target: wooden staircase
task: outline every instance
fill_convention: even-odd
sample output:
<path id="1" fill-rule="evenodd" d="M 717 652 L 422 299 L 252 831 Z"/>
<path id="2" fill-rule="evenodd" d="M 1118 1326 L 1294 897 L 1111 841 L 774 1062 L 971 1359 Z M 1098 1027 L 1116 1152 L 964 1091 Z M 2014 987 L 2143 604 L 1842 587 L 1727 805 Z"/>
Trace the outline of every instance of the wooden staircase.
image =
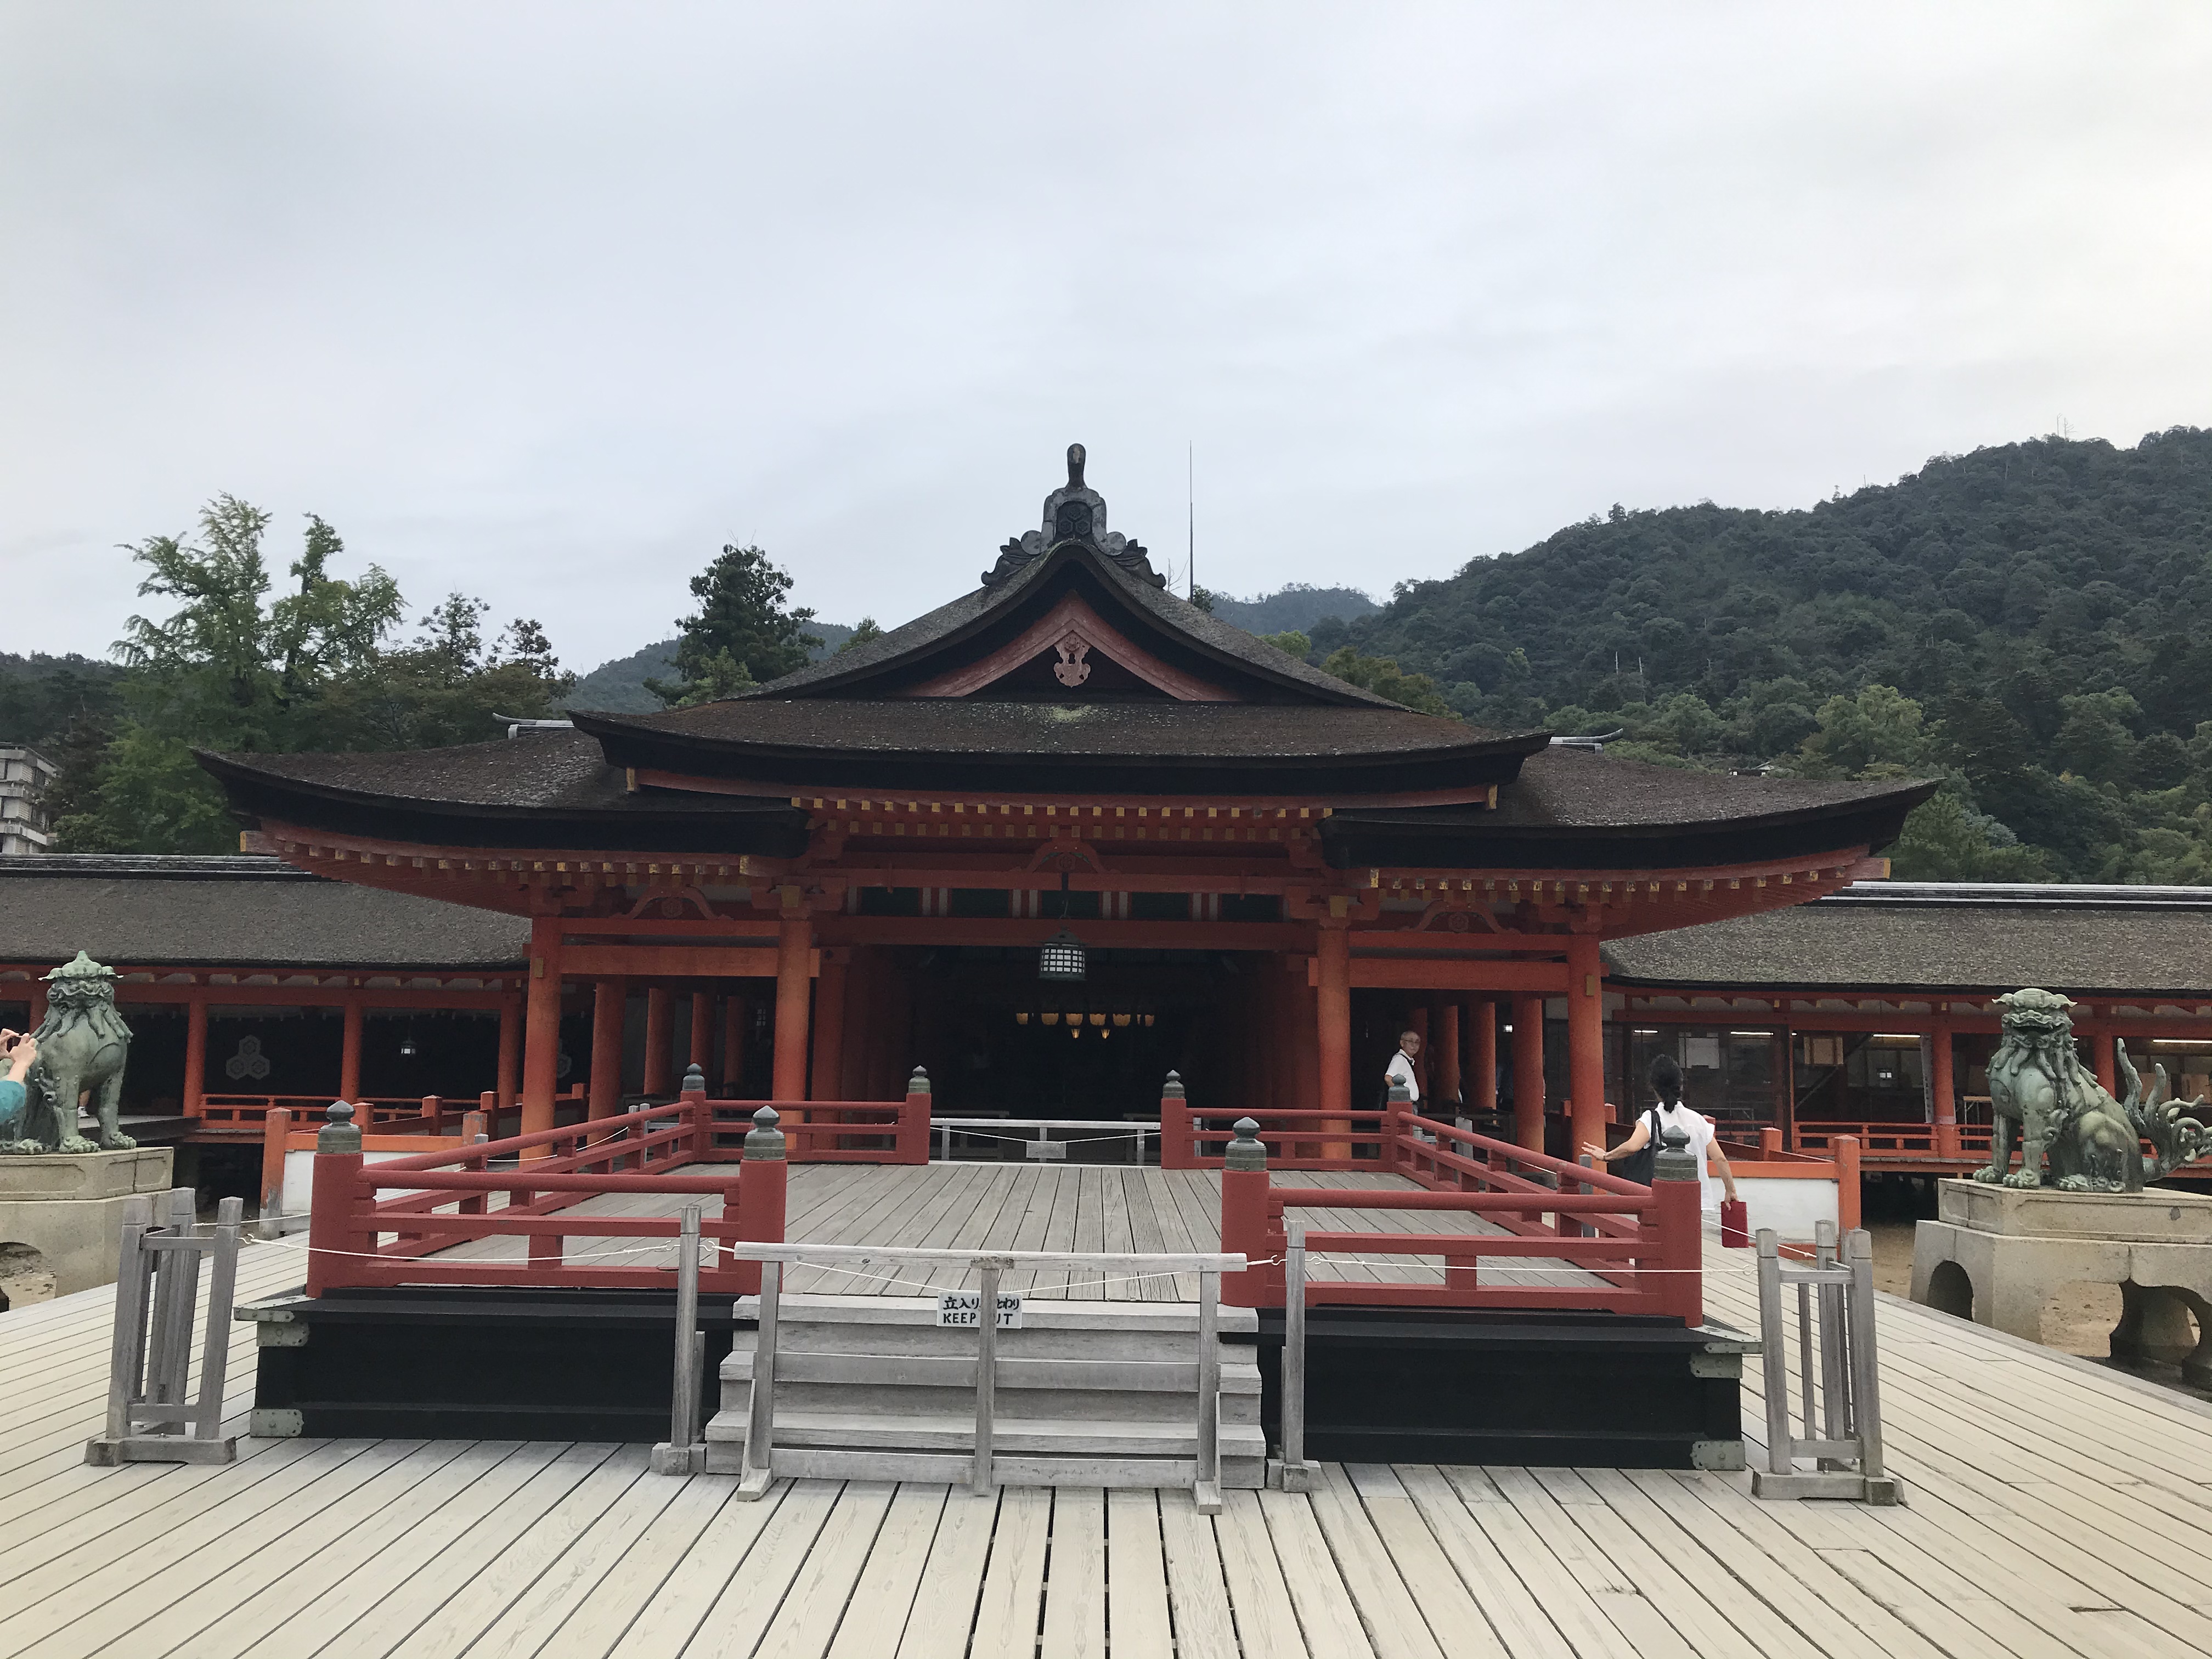
<path id="1" fill-rule="evenodd" d="M 1191 1304 L 1029 1298 L 1020 1328 L 996 1332 L 990 1480 L 1002 1485 L 1189 1488 L 1198 1477 L 1199 1310 Z M 778 1313 L 769 1467 L 774 1476 L 970 1484 L 975 1474 L 978 1332 L 938 1326 L 934 1297 L 782 1295 Z M 1254 1312 L 1223 1307 L 1219 1316 L 1219 1486 L 1259 1488 L 1266 1473 Z M 743 1331 L 720 1370 L 720 1408 L 705 1429 L 708 1471 L 743 1474 L 756 1356 Z M 758 1317 L 758 1298 L 742 1298 L 736 1308 L 739 1321 Z"/>

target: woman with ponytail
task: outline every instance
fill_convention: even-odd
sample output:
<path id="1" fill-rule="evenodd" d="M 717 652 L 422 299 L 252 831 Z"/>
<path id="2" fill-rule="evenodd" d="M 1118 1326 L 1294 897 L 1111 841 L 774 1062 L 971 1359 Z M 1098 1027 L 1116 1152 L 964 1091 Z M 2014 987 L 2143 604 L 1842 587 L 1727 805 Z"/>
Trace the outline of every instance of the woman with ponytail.
<path id="1" fill-rule="evenodd" d="M 1581 1149 L 1598 1164 L 1613 1163 L 1664 1145 L 1663 1135 L 1669 1129 L 1680 1129 L 1687 1138 L 1686 1151 L 1697 1159 L 1700 1174 L 1700 1210 L 1717 1213 L 1723 1195 L 1732 1203 L 1737 1196 L 1732 1170 L 1716 1138 L 1713 1121 L 1686 1107 L 1683 1101 L 1683 1079 L 1680 1066 L 1672 1056 L 1662 1054 L 1653 1060 L 1646 1078 L 1658 1105 L 1641 1116 L 1628 1139 L 1610 1151 L 1589 1143 Z M 1648 1166 L 1638 1178 L 1649 1182 L 1648 1159 L 1638 1159 L 1638 1164 Z"/>

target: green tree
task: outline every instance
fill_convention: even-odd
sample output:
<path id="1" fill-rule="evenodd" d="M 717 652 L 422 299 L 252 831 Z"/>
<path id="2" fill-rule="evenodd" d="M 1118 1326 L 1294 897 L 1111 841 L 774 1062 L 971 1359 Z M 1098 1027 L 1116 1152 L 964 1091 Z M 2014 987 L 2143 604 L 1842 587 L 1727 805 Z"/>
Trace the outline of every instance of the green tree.
<path id="1" fill-rule="evenodd" d="M 1312 641 L 1305 633 L 1297 630 L 1287 630 L 1280 633 L 1258 635 L 1263 641 L 1303 661 L 1309 657 L 1312 650 Z"/>
<path id="2" fill-rule="evenodd" d="M 1888 775 L 1902 775 L 1912 769 L 1928 765 L 1929 746 L 1921 705 L 1888 685 L 1869 685 L 1852 696 L 1832 696 L 1818 711 L 1818 729 L 1803 742 L 1795 771 L 1807 777 L 1852 778 L 1866 776 L 1876 767 L 1889 769 Z"/>
<path id="3" fill-rule="evenodd" d="M 667 705 L 679 707 L 712 700 L 706 688 L 735 684 L 736 678 L 720 659 L 743 671 L 745 685 L 770 681 L 802 667 L 820 640 L 804 630 L 815 614 L 811 609 L 787 606 L 793 580 L 757 546 L 726 545 L 720 556 L 689 585 L 700 606 L 695 614 L 680 619 L 676 679 L 646 683 Z"/>
<path id="4" fill-rule="evenodd" d="M 193 757 L 195 748 L 238 752 L 412 748 L 478 741 L 500 735 L 496 718 L 548 715 L 571 684 L 536 622 L 520 618 L 487 650 L 482 624 L 486 605 L 453 593 L 420 622 L 424 631 L 403 647 L 387 643 L 404 610 L 398 586 L 374 564 L 350 581 L 331 573 L 343 544 L 326 522 L 310 517 L 301 556 L 289 567 L 293 586 L 277 592 L 264 550 L 268 514 L 227 495 L 203 511 L 198 538 L 154 537 L 130 550 L 144 571 L 139 593 L 174 602 L 166 616 L 132 616 L 117 650 L 124 663 L 117 717 L 81 721 L 64 743 L 55 804 L 57 842 L 64 850 L 211 853 L 234 849 L 237 827 L 218 788 Z"/>
<path id="5" fill-rule="evenodd" d="M 841 654 L 879 638 L 883 636 L 884 631 L 872 617 L 864 616 L 854 627 L 849 635 L 836 647 L 834 654 Z"/>
<path id="6" fill-rule="evenodd" d="M 1338 678 L 1422 713 L 1457 719 L 1457 712 L 1440 696 L 1428 675 L 1402 673 L 1395 659 L 1364 657 L 1349 645 L 1330 654 L 1321 665 L 1324 671 Z"/>

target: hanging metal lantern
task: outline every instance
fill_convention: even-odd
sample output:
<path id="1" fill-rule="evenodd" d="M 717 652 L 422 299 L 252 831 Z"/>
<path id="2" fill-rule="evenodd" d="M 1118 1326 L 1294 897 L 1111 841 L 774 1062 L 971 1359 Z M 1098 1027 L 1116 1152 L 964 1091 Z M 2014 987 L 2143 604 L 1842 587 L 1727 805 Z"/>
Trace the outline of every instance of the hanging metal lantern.
<path id="1" fill-rule="evenodd" d="M 1062 981 L 1083 981 L 1087 975 L 1087 950 L 1082 942 L 1064 926 L 1043 943 L 1040 951 L 1038 974 L 1040 980 Z"/>
<path id="2" fill-rule="evenodd" d="M 1025 1025 L 1029 1023 L 1030 1014 L 1027 1011 L 1017 1011 L 1015 1016 L 1018 1024 Z"/>

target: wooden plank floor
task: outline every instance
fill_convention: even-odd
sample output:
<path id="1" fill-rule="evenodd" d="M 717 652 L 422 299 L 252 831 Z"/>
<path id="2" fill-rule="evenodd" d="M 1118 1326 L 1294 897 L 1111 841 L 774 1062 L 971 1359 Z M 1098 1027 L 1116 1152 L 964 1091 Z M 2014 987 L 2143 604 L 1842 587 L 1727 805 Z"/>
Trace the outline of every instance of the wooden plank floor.
<path id="1" fill-rule="evenodd" d="M 1219 1243 L 1219 1172 L 1138 1166 L 951 1162 L 918 1166 L 799 1164 L 790 1170 L 786 1235 L 793 1243 L 875 1243 L 953 1249 L 1127 1252 L 1217 1249 Z M 1196 1275 L 1087 1277 L 1062 1271 L 1011 1273 L 1002 1281 L 1010 1293 L 1115 1300 L 1194 1300 L 1200 1291 Z M 912 1295 L 961 1285 L 965 1270 L 846 1270 L 800 1267 L 786 1281 L 797 1292 Z M 1492 1224 L 1456 1214 L 1316 1207 L 1302 1212 L 1309 1226 L 1390 1231 L 1498 1233 Z M 1370 1255 L 1311 1260 L 1313 1274 L 1356 1282 L 1443 1282 L 1440 1257 Z M 1594 1275 L 1559 1261 L 1535 1258 L 1480 1270 L 1488 1283 L 1565 1286 L 1601 1285 Z M 674 1249 L 576 1236 L 567 1248 L 571 1260 L 672 1265 Z M 1419 1189 L 1401 1176 L 1280 1171 L 1273 1181 L 1285 1188 Z M 684 1202 L 676 1196 L 590 1200 L 563 1214 L 674 1214 Z M 481 1259 L 520 1260 L 520 1242 L 489 1239 L 447 1253 Z M 718 1200 L 705 1203 L 709 1219 L 720 1212 Z"/>
<path id="2" fill-rule="evenodd" d="M 80 1448 L 100 1419 L 112 1292 L 97 1290 L 0 1317 L 0 1659 L 125 1654 L 135 1659 L 440 1659 L 440 1656 L 969 1659 L 981 1655 L 1358 1659 L 2160 1659 L 2212 1655 L 2212 1408 L 1887 1297 L 1880 1304 L 1886 1430 L 1908 1508 L 1755 1502 L 1745 1476 L 1540 1468 L 1329 1466 L 1312 1494 L 1237 1493 L 1212 1517 L 1180 1493 L 1012 1491 L 981 1501 L 956 1487 L 787 1481 L 757 1504 L 733 1501 L 731 1480 L 652 1476 L 639 1446 L 447 1441 L 244 1441 L 234 1466 L 86 1468 Z M 1708 1248 L 1708 1308 L 1740 1326 L 1755 1322 L 1749 1254 Z M 241 1299 L 295 1285 L 303 1255 L 290 1243 L 253 1245 L 241 1258 Z M 964 1221 L 955 1201 L 926 1224 L 952 1237 L 972 1225 L 1004 1175 L 986 1170 Z M 251 1389 L 251 1331 L 234 1327 L 231 1395 L 240 1434 Z M 1760 1422 L 1755 1364 L 1743 1395 L 1747 1426 Z"/>

